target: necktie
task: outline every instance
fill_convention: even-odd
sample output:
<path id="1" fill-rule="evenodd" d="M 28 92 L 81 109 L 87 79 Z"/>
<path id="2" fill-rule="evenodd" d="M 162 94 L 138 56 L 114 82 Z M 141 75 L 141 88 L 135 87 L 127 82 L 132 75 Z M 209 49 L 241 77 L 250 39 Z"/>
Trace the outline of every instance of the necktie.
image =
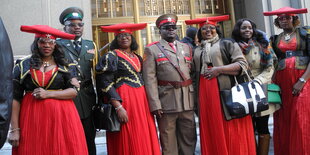
<path id="1" fill-rule="evenodd" d="M 168 43 L 170 46 L 174 51 L 176 54 L 176 51 L 174 43 Z"/>
<path id="2" fill-rule="evenodd" d="M 74 47 L 78 54 L 79 54 L 81 50 L 80 41 L 75 41 L 72 43 L 76 46 Z"/>

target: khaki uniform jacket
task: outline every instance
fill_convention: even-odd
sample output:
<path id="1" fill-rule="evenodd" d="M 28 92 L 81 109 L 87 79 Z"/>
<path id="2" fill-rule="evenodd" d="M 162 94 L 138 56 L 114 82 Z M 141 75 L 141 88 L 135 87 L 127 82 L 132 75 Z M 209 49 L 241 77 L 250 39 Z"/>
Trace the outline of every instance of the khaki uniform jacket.
<path id="1" fill-rule="evenodd" d="M 96 52 L 95 45 L 92 41 L 82 39 L 81 42 L 81 50 L 79 54 L 77 53 L 71 40 L 60 39 L 56 41 L 58 45 L 62 46 L 65 54 L 65 58 L 74 63 L 74 62 L 68 53 L 72 53 L 71 54 L 77 63 L 77 67 L 81 69 L 81 74 L 78 69 L 78 79 L 80 82 L 80 91 L 79 91 L 77 96 L 74 100 L 77 109 L 81 119 L 82 119 L 86 118 L 90 116 L 92 110 L 92 106 L 96 103 L 96 95 L 94 91 L 94 87 L 92 83 L 92 76 L 91 72 L 92 66 L 92 62 L 95 57 L 96 53 L 98 57 L 98 52 Z"/>
<path id="2" fill-rule="evenodd" d="M 165 113 L 180 112 L 188 110 L 193 110 L 194 106 L 193 96 L 194 94 L 194 90 L 192 85 L 187 86 L 179 88 L 175 88 L 171 85 L 163 86 L 158 86 L 158 80 L 171 81 L 184 81 L 174 66 L 170 63 L 166 57 L 156 45 L 153 44 L 145 48 L 144 54 L 143 71 L 143 77 L 150 107 L 150 109 L 152 112 L 156 110 L 162 109 Z M 186 44 L 176 41 L 175 42 L 177 52 L 175 53 L 174 51 L 165 40 L 160 40 L 159 43 L 168 54 L 170 54 L 173 63 L 179 65 L 180 69 L 184 74 L 187 79 L 190 79 L 191 66 L 192 60 L 192 55 L 190 47 Z"/>

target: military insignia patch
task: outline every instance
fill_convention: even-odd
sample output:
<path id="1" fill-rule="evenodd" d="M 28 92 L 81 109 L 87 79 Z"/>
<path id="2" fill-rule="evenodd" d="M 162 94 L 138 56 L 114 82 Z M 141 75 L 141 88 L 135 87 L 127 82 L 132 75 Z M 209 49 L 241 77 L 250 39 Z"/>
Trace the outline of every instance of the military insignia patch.
<path id="1" fill-rule="evenodd" d="M 162 58 L 166 57 L 164 53 L 158 53 L 157 56 L 158 58 Z"/>
<path id="2" fill-rule="evenodd" d="M 95 49 L 90 49 L 92 50 L 87 50 L 87 53 L 94 54 L 95 54 Z"/>

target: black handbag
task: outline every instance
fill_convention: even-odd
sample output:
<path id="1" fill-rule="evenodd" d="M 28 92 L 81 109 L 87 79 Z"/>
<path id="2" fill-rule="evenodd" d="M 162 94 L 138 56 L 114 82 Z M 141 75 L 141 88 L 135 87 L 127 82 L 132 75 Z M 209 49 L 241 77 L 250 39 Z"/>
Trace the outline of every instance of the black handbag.
<path id="1" fill-rule="evenodd" d="M 94 121 L 95 128 L 100 130 L 102 129 L 107 131 L 114 132 L 120 131 L 120 127 L 121 125 L 118 119 L 118 117 L 115 108 L 110 104 L 106 104 L 100 103 L 102 104 L 97 104 L 93 107 Z"/>
<path id="2" fill-rule="evenodd" d="M 234 77 L 236 84 L 237 85 L 233 86 L 230 90 L 225 90 L 221 91 L 221 98 L 224 106 L 224 112 L 229 113 L 229 115 L 225 114 L 226 119 L 229 120 L 233 118 L 240 118 L 250 114 L 252 114 L 266 110 L 269 108 L 267 98 L 264 92 L 262 87 L 258 82 L 252 81 L 250 77 L 247 72 L 246 70 L 245 72 L 250 81 L 248 82 L 241 83 L 239 84 L 236 78 L 237 77 Z M 229 119 L 226 117 L 230 115 Z"/>

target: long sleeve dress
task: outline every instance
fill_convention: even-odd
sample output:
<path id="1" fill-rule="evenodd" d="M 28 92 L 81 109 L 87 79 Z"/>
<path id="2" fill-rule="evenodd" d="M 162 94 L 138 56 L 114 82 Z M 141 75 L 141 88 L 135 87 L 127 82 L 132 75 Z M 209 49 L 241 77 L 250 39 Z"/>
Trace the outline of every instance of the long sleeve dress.
<path id="1" fill-rule="evenodd" d="M 97 78 L 97 84 L 98 92 L 103 95 L 109 101 L 112 99 L 120 101 L 122 105 L 127 112 L 128 118 L 128 122 L 121 125 L 121 129 L 120 132 L 107 132 L 107 146 L 109 155 L 160 155 L 160 149 L 155 125 L 154 118 L 151 113 L 149 108 L 141 72 L 141 65 L 142 59 L 137 55 L 131 57 L 121 50 L 115 50 L 107 53 L 101 57 L 96 67 L 98 73 Z"/>
<path id="2" fill-rule="evenodd" d="M 228 59 L 231 63 L 238 62 L 240 65 L 247 66 L 246 61 L 237 43 L 233 43 L 232 41 L 219 39 L 209 43 L 203 41 L 201 46 L 196 48 L 194 55 L 194 61 L 196 77 L 199 102 L 199 106 L 201 153 L 203 155 L 251 155 L 256 154 L 254 134 L 253 129 L 251 115 L 242 118 L 234 119 L 228 121 L 225 119 L 224 108 L 221 103 L 220 94 L 220 90 L 230 89 L 232 87 L 231 78 L 234 76 L 220 75 L 217 78 L 207 79 L 203 77 L 204 67 L 210 68 L 219 66 L 228 65 L 228 61 L 225 61 L 225 55 L 229 55 Z"/>
<path id="3" fill-rule="evenodd" d="M 310 53 L 308 33 L 302 28 L 297 28 L 295 37 L 293 37 L 287 42 L 280 38 L 285 34 L 276 35 L 271 38 L 273 48 L 279 60 L 279 61 L 276 73 L 275 82 L 281 87 L 282 99 L 282 107 L 274 115 L 274 143 L 275 155 L 281 155 L 286 154 L 303 155 L 310 154 L 310 83 L 308 79 L 298 96 L 292 96 L 293 86 L 304 73 L 308 65 Z M 285 55 L 288 54 L 291 52 L 298 52 L 297 56 L 293 56 L 291 57 Z"/>
<path id="4" fill-rule="evenodd" d="M 84 155 L 88 154 L 86 142 L 82 125 L 77 111 L 72 99 L 54 99 L 50 98 L 44 99 L 37 99 L 32 95 L 33 89 L 41 87 L 48 91 L 56 91 L 74 87 L 70 82 L 75 72 L 74 67 L 70 67 L 58 66 L 51 70 L 46 72 L 40 72 L 42 71 L 30 68 L 30 57 L 18 63 L 14 68 L 14 77 L 13 81 L 14 89 L 14 99 L 20 101 L 20 112 L 19 117 L 20 137 L 19 146 L 13 148 L 13 154 L 16 155 L 20 154 L 25 155 L 74 155 Z"/>

